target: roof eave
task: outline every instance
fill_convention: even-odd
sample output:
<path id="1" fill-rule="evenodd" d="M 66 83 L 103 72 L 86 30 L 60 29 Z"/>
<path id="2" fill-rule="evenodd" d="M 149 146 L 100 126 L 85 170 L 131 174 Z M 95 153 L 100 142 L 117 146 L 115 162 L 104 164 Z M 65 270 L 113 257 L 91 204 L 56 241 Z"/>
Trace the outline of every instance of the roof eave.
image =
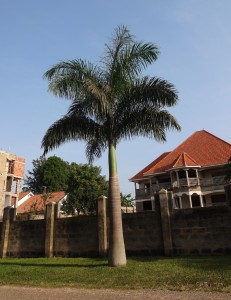
<path id="1" fill-rule="evenodd" d="M 225 166 L 227 163 L 221 163 L 223 164 L 210 165 L 201 167 L 201 170 L 205 169 L 214 168 L 215 167 L 216 168 Z"/>
<path id="2" fill-rule="evenodd" d="M 199 166 L 195 165 L 197 166 L 194 165 L 192 166 L 184 166 L 174 167 L 170 169 L 166 170 L 166 172 L 171 171 L 177 170 L 180 169 L 197 168 L 201 168 L 201 166 L 197 165 Z"/>

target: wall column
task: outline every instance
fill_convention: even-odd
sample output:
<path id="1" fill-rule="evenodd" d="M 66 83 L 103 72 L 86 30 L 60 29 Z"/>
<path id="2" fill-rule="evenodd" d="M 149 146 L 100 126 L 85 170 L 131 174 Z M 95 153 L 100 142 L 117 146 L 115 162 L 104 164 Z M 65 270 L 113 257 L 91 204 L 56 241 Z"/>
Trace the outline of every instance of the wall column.
<path id="1" fill-rule="evenodd" d="M 188 194 L 189 200 L 189 204 L 191 209 L 193 207 L 192 204 L 192 199 L 190 194 Z"/>
<path id="2" fill-rule="evenodd" d="M 108 247 L 107 228 L 107 197 L 103 196 L 102 196 L 98 198 L 98 250 L 99 256 L 103 257 L 107 255 Z"/>
<path id="3" fill-rule="evenodd" d="M 159 193 L 160 206 L 161 218 L 162 230 L 164 246 L 164 252 L 166 256 L 171 256 L 173 255 L 173 251 L 172 238 L 171 231 L 170 216 L 169 205 L 168 194 L 166 190 L 165 189 L 161 189 Z"/>
<path id="4" fill-rule="evenodd" d="M 4 258 L 7 257 L 8 247 L 9 238 L 10 228 L 10 224 L 15 220 L 16 216 L 16 208 L 12 208 L 9 206 L 4 208 L 3 219 L 2 229 L 1 238 L 0 257 L 0 258 Z"/>
<path id="5" fill-rule="evenodd" d="M 199 195 L 200 199 L 200 203 L 201 207 L 204 207 L 203 200 L 203 198 L 201 194 Z"/>
<path id="6" fill-rule="evenodd" d="M 56 204 L 55 202 L 51 202 L 46 205 L 46 212 L 45 219 L 46 225 L 45 244 L 45 257 L 53 257 L 53 253 L 54 237 L 54 226 L 56 211 Z"/>

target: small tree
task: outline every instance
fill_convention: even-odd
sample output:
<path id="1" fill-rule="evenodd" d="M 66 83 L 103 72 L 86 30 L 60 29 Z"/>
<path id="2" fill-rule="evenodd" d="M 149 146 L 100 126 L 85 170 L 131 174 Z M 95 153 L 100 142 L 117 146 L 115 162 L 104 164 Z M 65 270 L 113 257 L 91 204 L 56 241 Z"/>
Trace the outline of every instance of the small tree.
<path id="1" fill-rule="evenodd" d="M 28 175 L 26 175 L 24 182 L 25 186 L 24 186 L 23 190 L 30 190 L 35 194 L 41 193 L 42 191 L 43 181 L 43 167 L 46 160 L 46 158 L 42 156 L 39 157 L 39 158 L 32 160 L 32 163 L 33 167 L 32 171 L 28 171 Z"/>
<path id="2" fill-rule="evenodd" d="M 120 195 L 121 199 L 121 206 L 126 208 L 126 214 L 128 211 L 128 207 L 133 207 L 133 212 L 134 210 L 134 203 L 135 199 L 131 196 L 131 192 L 130 194 L 123 194 L 121 191 Z M 122 210 L 123 212 L 123 207 Z"/>
<path id="3" fill-rule="evenodd" d="M 60 158 L 56 156 L 52 156 L 48 158 L 41 156 L 39 158 L 32 161 L 33 168 L 32 171 L 28 171 L 28 174 L 25 179 L 25 188 L 29 189 L 35 194 L 58 191 L 63 191 L 67 190 L 67 183 L 69 175 L 69 164 Z"/>
<path id="4" fill-rule="evenodd" d="M 121 191 L 120 195 L 121 199 L 121 206 L 128 207 L 133 207 L 134 205 L 134 203 L 135 199 L 131 196 L 131 192 L 130 194 L 123 194 Z"/>
<path id="5" fill-rule="evenodd" d="M 67 188 L 68 195 L 67 200 L 64 201 L 61 209 L 67 213 L 73 215 L 82 213 L 85 214 L 93 214 L 96 212 L 97 202 L 98 197 L 103 194 L 107 196 L 108 185 L 105 177 L 101 175 L 101 168 L 94 166 L 86 164 L 80 164 L 72 163 L 70 166 L 70 172 L 68 182 L 68 190 Z"/>

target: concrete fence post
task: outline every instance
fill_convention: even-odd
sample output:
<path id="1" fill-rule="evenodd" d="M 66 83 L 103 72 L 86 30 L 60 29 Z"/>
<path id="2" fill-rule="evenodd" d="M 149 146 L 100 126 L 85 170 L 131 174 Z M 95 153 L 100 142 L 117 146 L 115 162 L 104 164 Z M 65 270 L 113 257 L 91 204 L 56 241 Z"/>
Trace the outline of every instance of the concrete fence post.
<path id="1" fill-rule="evenodd" d="M 45 242 L 45 257 L 53 257 L 53 253 L 54 237 L 54 224 L 55 220 L 56 204 L 55 202 L 51 202 L 46 205 L 45 223 L 46 223 Z"/>
<path id="2" fill-rule="evenodd" d="M 108 248 L 107 229 L 107 197 L 103 196 L 102 196 L 98 198 L 98 250 L 99 256 L 103 257 L 107 255 Z"/>
<path id="3" fill-rule="evenodd" d="M 172 256 L 173 254 L 173 247 L 172 242 L 171 227 L 170 218 L 169 205 L 168 194 L 166 190 L 165 189 L 161 189 L 159 193 L 160 208 L 161 216 L 162 232 L 163 236 L 164 248 L 164 252 L 166 256 Z"/>
<path id="4" fill-rule="evenodd" d="M 0 257 L 3 258 L 7 257 L 8 247 L 9 238 L 10 230 L 10 225 L 16 218 L 16 208 L 13 208 L 9 206 L 4 208 L 3 219 L 2 229 L 1 238 Z"/>

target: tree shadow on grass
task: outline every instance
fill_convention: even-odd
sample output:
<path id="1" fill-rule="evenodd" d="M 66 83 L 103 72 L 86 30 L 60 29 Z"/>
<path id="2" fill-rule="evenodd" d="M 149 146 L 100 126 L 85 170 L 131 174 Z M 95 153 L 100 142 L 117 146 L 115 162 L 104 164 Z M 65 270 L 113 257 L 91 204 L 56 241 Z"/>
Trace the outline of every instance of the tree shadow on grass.
<path id="1" fill-rule="evenodd" d="M 11 261 L 13 262 L 0 262 L 0 266 L 3 265 L 13 266 L 32 267 L 38 267 L 55 268 L 59 267 L 74 268 L 92 268 L 105 267 L 109 265 L 107 263 L 91 264 L 80 264 L 76 263 L 70 264 L 61 263 L 59 264 L 46 262 L 42 263 L 29 263 L 17 262 Z"/>

